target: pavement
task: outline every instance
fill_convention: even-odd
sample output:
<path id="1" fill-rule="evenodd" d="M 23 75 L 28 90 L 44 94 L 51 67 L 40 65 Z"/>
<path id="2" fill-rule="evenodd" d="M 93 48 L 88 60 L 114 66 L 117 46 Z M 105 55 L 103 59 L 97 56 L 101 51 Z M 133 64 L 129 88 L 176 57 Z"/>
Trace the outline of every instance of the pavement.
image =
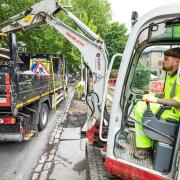
<path id="1" fill-rule="evenodd" d="M 55 156 L 54 161 L 55 166 L 49 178 L 50 179 L 58 180 L 59 179 L 65 179 L 72 180 L 70 179 L 77 180 L 85 180 L 86 175 L 85 164 L 85 149 L 84 151 L 85 144 L 85 140 L 80 140 L 80 128 L 65 128 L 62 134 L 61 140 L 59 146 L 58 145 L 58 150 Z"/>
<path id="2" fill-rule="evenodd" d="M 80 127 L 72 128 L 64 128 L 62 123 L 66 120 L 67 114 L 69 110 L 72 98 L 73 98 L 73 94 L 72 92 L 71 96 L 68 101 L 67 104 L 66 112 L 60 116 L 59 121 L 56 126 L 51 136 L 49 141 L 48 146 L 40 158 L 40 159 L 32 175 L 32 180 L 65 180 L 63 179 L 70 180 L 85 180 L 86 178 L 85 159 L 85 147 L 86 139 L 80 139 Z"/>

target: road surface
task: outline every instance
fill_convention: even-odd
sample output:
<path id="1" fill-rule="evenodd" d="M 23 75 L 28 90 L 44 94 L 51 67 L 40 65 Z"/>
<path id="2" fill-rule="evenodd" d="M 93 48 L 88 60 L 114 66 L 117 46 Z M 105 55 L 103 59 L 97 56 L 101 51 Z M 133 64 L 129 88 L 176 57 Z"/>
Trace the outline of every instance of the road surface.
<path id="1" fill-rule="evenodd" d="M 52 133 L 52 132 L 56 125 L 59 117 L 59 115 L 61 112 L 63 113 L 66 107 L 66 101 L 62 102 L 61 102 L 57 109 L 58 113 L 54 113 L 53 111 L 50 112 L 48 125 L 47 126 L 44 131 L 40 132 L 37 137 L 34 137 L 29 140 L 30 141 L 18 143 L 11 142 L 7 143 L 0 143 L 0 180 L 27 180 L 31 179 L 32 174 L 40 158 L 40 157 L 46 149 L 48 144 L 49 139 Z"/>

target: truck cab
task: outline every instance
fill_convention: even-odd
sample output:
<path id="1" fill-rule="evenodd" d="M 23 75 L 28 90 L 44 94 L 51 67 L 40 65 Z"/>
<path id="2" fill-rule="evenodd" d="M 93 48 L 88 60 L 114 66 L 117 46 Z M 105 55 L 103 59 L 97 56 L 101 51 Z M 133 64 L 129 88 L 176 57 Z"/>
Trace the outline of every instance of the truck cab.
<path id="1" fill-rule="evenodd" d="M 135 147 L 135 121 L 133 112 L 135 104 L 140 100 L 146 91 L 160 92 L 164 90 L 164 84 L 167 74 L 167 73 L 162 70 L 161 65 L 164 51 L 172 47 L 180 47 L 180 14 L 178 10 L 178 6 L 170 6 L 156 9 L 153 11 L 140 18 L 133 28 L 128 40 L 125 50 L 123 54 L 122 62 L 120 67 L 113 99 L 107 143 L 107 153 L 105 159 L 105 168 L 108 172 L 121 178 L 122 179 L 178 179 L 179 175 L 179 161 L 180 141 L 179 122 L 173 123 L 175 122 L 162 121 L 160 117 L 155 120 L 148 117 L 147 121 L 143 121 L 144 133 L 153 140 L 154 144 L 152 148 L 152 152 L 147 159 L 141 160 L 134 158 L 133 154 Z M 155 80 L 151 78 L 152 74 L 157 77 Z M 177 86 L 179 86 L 179 78 L 177 78 Z M 155 122 L 154 126 L 150 124 Z M 164 129 L 158 129 L 163 126 Z"/>

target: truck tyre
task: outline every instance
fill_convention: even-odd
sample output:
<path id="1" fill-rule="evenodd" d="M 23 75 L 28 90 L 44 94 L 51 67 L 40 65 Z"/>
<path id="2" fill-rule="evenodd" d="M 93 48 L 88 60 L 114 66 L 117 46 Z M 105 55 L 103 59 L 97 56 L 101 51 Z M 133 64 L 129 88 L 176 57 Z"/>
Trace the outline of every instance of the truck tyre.
<path id="1" fill-rule="evenodd" d="M 40 112 L 39 115 L 38 130 L 40 131 L 44 130 L 47 124 L 48 120 L 49 109 L 47 104 L 45 103 L 44 102 L 41 106 Z"/>

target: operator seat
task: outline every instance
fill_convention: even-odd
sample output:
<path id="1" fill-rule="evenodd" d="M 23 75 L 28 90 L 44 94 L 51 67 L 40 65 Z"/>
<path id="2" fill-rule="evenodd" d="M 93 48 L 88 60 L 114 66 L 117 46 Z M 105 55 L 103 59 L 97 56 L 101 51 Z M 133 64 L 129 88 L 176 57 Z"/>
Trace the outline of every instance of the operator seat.
<path id="1" fill-rule="evenodd" d="M 144 127 L 144 131 L 147 136 L 152 139 L 155 140 L 165 143 L 173 145 L 176 139 L 176 136 L 178 128 L 178 123 L 176 120 L 170 119 L 165 120 L 161 120 L 160 117 L 165 110 L 168 110 L 172 108 L 169 106 L 161 106 L 161 108 L 158 113 L 154 116 L 152 112 L 149 107 L 148 107 L 143 116 L 143 124 L 147 125 Z M 148 125 L 149 127 L 149 128 L 147 127 Z"/>
<path id="2" fill-rule="evenodd" d="M 155 170 L 165 173 L 169 172 L 170 170 L 171 163 L 175 145 L 176 143 L 176 139 L 179 128 L 179 124 L 180 123 L 175 120 L 171 119 L 164 120 L 160 119 L 162 113 L 166 110 L 171 109 L 171 107 L 169 106 L 161 106 L 161 108 L 159 112 L 155 115 L 154 116 L 150 108 L 149 103 L 147 103 L 147 109 L 144 114 L 143 117 L 143 121 L 144 131 L 147 136 L 155 142 L 153 147 L 154 151 L 154 161 L 153 165 Z"/>

